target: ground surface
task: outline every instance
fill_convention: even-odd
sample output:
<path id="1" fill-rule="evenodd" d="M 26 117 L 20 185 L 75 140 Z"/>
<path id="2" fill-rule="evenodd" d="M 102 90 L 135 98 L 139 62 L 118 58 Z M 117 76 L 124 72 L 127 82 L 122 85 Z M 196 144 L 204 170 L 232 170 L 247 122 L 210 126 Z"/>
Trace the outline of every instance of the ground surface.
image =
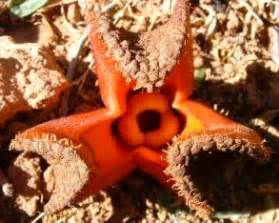
<path id="1" fill-rule="evenodd" d="M 237 211 L 229 210 L 225 212 L 217 212 L 215 218 L 209 222 L 247 222 L 260 223 L 279 222 L 279 167 L 278 162 L 279 138 L 279 35 L 275 29 L 279 19 L 276 16 L 276 5 L 269 1 L 251 0 L 219 1 L 202 0 L 193 2 L 191 22 L 193 29 L 194 44 L 196 88 L 193 98 L 202 101 L 221 113 L 257 130 L 268 142 L 275 152 L 273 160 L 259 172 L 259 178 L 265 183 L 256 188 L 250 188 L 264 197 L 261 205 L 255 209 L 252 204 L 244 207 Z M 0 196 L 0 222 L 30 222 L 40 215 L 40 192 L 37 187 L 37 180 L 42 171 L 39 166 L 36 157 L 18 157 L 13 161 L 14 154 L 10 154 L 7 150 L 10 141 L 17 132 L 47 120 L 73 113 L 83 112 L 101 106 L 96 80 L 90 69 L 94 61 L 85 38 L 87 33 L 86 12 L 86 7 L 94 1 L 66 1 L 61 0 L 43 8 L 30 18 L 22 20 L 9 16 L 0 2 L 0 11 L 5 11 L 0 17 L 0 38 L 13 37 L 14 45 L 22 43 L 34 44 L 52 52 L 56 62 L 64 76 L 68 79 L 70 86 L 69 90 L 60 95 L 60 91 L 52 94 L 56 96 L 58 103 L 52 106 L 34 107 L 26 109 L 22 112 L 12 116 L 0 129 L 0 165 L 4 172 L 10 176 L 14 174 L 8 174 L 13 170 L 11 163 L 24 169 L 31 177 L 27 183 L 29 188 L 33 188 L 36 192 L 16 199 L 16 209 L 8 196 L 4 198 Z M 38 220 L 46 223 L 55 222 L 203 222 L 190 212 L 176 196 L 163 188 L 150 178 L 140 172 L 136 172 L 129 178 L 107 191 L 100 193 L 73 207 L 66 209 L 54 216 L 42 217 Z M 155 11 L 149 8 L 153 13 L 142 12 L 140 6 L 137 12 L 133 14 L 123 6 L 114 5 L 116 1 L 112 1 L 113 15 L 117 25 L 139 30 L 154 26 L 168 15 L 172 0 L 159 1 L 153 1 L 164 6 L 159 10 Z M 7 186 L 6 195 L 13 195 L 13 190 Z M 7 179 L 2 180 L 0 172 L 0 184 L 7 183 Z M 55 92 L 56 88 L 51 88 L 49 92 Z M 130 1 L 131 6 L 137 1 Z M 129 20 L 136 18 L 134 23 Z"/>

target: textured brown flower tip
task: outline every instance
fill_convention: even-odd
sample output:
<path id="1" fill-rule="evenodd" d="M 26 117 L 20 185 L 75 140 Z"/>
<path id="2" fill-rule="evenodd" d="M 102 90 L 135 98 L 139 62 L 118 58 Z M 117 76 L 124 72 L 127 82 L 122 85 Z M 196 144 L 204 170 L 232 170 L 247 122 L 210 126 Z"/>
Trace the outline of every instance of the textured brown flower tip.
<path id="1" fill-rule="evenodd" d="M 100 14 L 98 19 L 99 25 L 99 31 L 107 45 L 110 53 L 117 63 L 127 81 L 136 80 L 135 89 L 143 88 L 153 92 L 153 89 L 163 86 L 166 75 L 171 72 L 179 60 L 179 56 L 181 55 L 187 40 L 187 36 L 190 32 L 187 28 L 187 23 L 189 15 L 189 2 L 185 0 L 178 0 L 176 3 L 173 14 L 166 23 L 157 26 L 153 30 L 141 33 L 134 33 L 123 29 L 119 29 L 113 25 L 109 16 L 104 13 Z"/>
<path id="2" fill-rule="evenodd" d="M 92 166 L 92 163 L 85 163 L 84 157 L 81 157 L 82 145 L 77 146 L 69 139 L 62 139 L 53 134 L 33 134 L 31 135 L 27 133 L 19 135 L 11 142 L 10 149 L 18 151 L 25 151 L 35 153 L 43 157 L 50 166 L 47 170 L 48 174 L 47 178 L 46 187 L 50 191 L 51 196 L 47 203 L 45 204 L 44 209 L 45 214 L 51 214 L 60 210 L 71 203 L 81 191 L 89 180 L 91 173 L 95 171 L 88 168 L 88 166 Z"/>
<path id="3" fill-rule="evenodd" d="M 245 171 L 252 167 L 269 159 L 271 151 L 263 145 L 261 138 L 253 131 L 245 128 L 241 129 L 232 129 L 228 131 L 228 129 L 215 130 L 204 132 L 199 134 L 195 134 L 185 140 L 178 137 L 174 139 L 173 143 L 169 147 L 167 153 L 167 161 L 169 165 L 165 172 L 173 179 L 175 188 L 180 196 L 184 198 L 188 206 L 196 211 L 197 215 L 203 218 L 208 218 L 213 212 L 215 208 L 223 207 L 221 203 L 225 201 L 232 188 L 236 189 L 242 175 L 246 180 L 249 175 L 245 175 Z"/>

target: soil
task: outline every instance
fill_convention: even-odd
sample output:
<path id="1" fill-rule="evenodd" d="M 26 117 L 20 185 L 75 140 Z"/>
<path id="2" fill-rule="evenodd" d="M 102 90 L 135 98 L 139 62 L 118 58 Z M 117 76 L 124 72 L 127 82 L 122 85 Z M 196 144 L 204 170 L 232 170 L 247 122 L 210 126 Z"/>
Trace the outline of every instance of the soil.
<path id="1" fill-rule="evenodd" d="M 0 222 L 31 222 L 38 216 L 37 222 L 174 222 L 235 222 L 240 223 L 279 222 L 279 196 L 278 192 L 279 182 L 278 148 L 279 144 L 279 87 L 279 66 L 276 53 L 279 49 L 277 27 L 279 19 L 275 16 L 276 6 L 272 1 L 249 1 L 192 0 L 191 19 L 194 42 L 195 71 L 196 89 L 192 97 L 209 105 L 218 112 L 258 131 L 265 139 L 274 152 L 271 162 L 251 171 L 256 177 L 253 184 L 245 185 L 256 200 L 246 200 L 246 194 L 241 194 L 241 204 L 234 208 L 228 208 L 225 200 L 211 220 L 202 220 L 189 210 L 177 196 L 164 188 L 148 176 L 138 171 L 117 185 L 90 197 L 85 201 L 70 207 L 52 216 L 42 216 L 41 184 L 42 172 L 46 170 L 39 163 L 44 162 L 34 155 L 20 154 L 8 151 L 9 144 L 18 132 L 48 120 L 75 113 L 89 111 L 102 105 L 95 76 L 91 70 L 94 60 L 87 41 L 81 41 L 87 28 L 87 12 L 90 7 L 102 7 L 95 0 L 85 1 L 66 1 L 58 0 L 43 8 L 31 17 L 21 20 L 8 14 L 7 8 L 0 3 L 0 45 L 5 38 L 5 46 L 1 45 L 0 60 L 0 144 L 0 168 L 6 176 L 0 174 Z M 126 4 L 121 1 L 113 1 L 104 7 L 111 13 L 116 27 L 129 29 L 134 32 L 143 32 L 154 29 L 158 24 L 166 22 L 172 9 L 171 0 L 156 1 L 162 5 L 159 11 L 152 6 L 145 7 L 147 11 L 132 11 L 135 3 L 146 5 L 146 1 L 133 0 Z M 24 182 L 30 187 L 19 194 L 18 177 L 14 178 L 14 166 L 26 171 Z M 33 194 L 26 196 L 21 194 L 29 191 L 31 187 Z M 238 201 L 235 194 L 229 199 Z M 45 90 L 40 91 L 37 86 Z M 234 163 L 231 167 L 233 172 Z"/>

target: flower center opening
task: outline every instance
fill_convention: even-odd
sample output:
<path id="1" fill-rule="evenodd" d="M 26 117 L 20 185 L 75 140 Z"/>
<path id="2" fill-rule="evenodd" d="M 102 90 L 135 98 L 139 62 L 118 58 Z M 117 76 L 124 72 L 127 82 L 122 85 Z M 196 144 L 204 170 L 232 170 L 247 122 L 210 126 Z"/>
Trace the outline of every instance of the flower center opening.
<path id="1" fill-rule="evenodd" d="M 146 110 L 137 115 L 137 120 L 140 130 L 145 133 L 145 132 L 149 132 L 160 128 L 161 116 L 159 112 L 152 110 Z"/>
<path id="2" fill-rule="evenodd" d="M 119 119 L 118 126 L 118 131 L 120 135 L 122 140 L 127 144 L 131 146 L 146 146 L 152 148 L 160 148 L 170 141 L 174 136 L 178 134 L 181 126 L 180 119 L 178 115 L 174 112 L 167 98 L 163 95 L 159 93 L 150 93 L 144 92 L 133 95 L 130 99 L 127 108 L 127 112 Z"/>

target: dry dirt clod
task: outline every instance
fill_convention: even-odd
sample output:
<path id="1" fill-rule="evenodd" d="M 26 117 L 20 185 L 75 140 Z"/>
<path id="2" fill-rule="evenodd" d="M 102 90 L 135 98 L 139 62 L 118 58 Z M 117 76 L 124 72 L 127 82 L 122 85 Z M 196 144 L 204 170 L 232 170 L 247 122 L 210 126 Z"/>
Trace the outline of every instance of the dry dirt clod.
<path id="1" fill-rule="evenodd" d="M 50 50 L 46 48 L 38 46 L 38 44 L 27 43 L 23 44 L 17 44 L 8 37 L 3 35 L 0 39 L 0 49 L 1 47 L 0 56 L 0 125 L 19 112 L 25 111 L 29 111 L 33 109 L 41 109 L 55 105 L 58 101 L 60 93 L 67 87 L 67 82 L 62 71 L 56 62 Z"/>
<path id="2" fill-rule="evenodd" d="M 8 171 L 8 175 L 12 182 L 15 187 L 16 193 L 15 199 L 15 203 L 19 210 L 23 211 L 25 213 L 29 216 L 33 216 L 39 211 L 39 207 L 42 203 L 41 196 L 42 198 L 42 190 L 41 185 L 42 181 L 42 170 L 40 164 L 40 158 L 27 153 L 23 153 L 17 157 L 10 166 Z"/>

